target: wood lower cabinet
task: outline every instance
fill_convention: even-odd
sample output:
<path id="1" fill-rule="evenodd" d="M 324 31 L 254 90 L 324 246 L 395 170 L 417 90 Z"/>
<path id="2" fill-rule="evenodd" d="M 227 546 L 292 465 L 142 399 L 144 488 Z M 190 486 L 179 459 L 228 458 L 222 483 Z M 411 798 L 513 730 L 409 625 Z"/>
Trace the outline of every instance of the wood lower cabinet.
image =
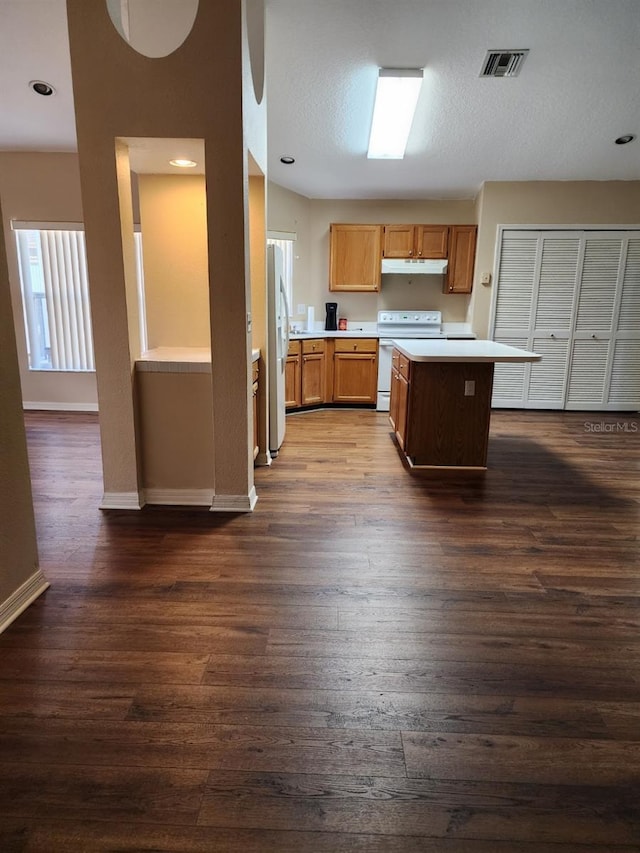
<path id="1" fill-rule="evenodd" d="M 329 291 L 370 291 L 375 292 L 380 289 L 381 275 L 382 240 L 383 227 L 379 225 L 334 224 L 330 225 L 330 248 Z"/>
<path id="2" fill-rule="evenodd" d="M 443 468 L 453 467 L 486 468 L 491 397 L 494 367 L 493 363 L 479 362 L 411 362 L 395 349 L 393 356 L 390 419 L 399 446 L 413 466 Z"/>
<path id="3" fill-rule="evenodd" d="M 377 339 L 357 339 L 334 339 L 333 385 L 333 402 L 340 403 L 357 403 L 361 404 L 376 403 L 377 399 Z"/>
<path id="4" fill-rule="evenodd" d="M 408 406 L 411 363 L 395 348 L 392 355 L 392 368 L 389 418 L 399 446 L 404 450 L 407 443 Z"/>
<path id="5" fill-rule="evenodd" d="M 285 405 L 287 409 L 298 408 L 301 404 L 301 341 L 290 341 L 285 367 Z"/>
<path id="6" fill-rule="evenodd" d="M 477 226 L 473 225 L 455 225 L 450 227 L 450 232 L 447 273 L 445 277 L 443 289 L 445 293 L 451 293 L 468 294 L 472 292 L 475 258 Z"/>
<path id="7" fill-rule="evenodd" d="M 257 361 L 252 361 L 252 375 L 253 383 L 252 387 L 253 395 L 253 455 L 254 461 L 259 454 L 259 430 L 258 407 L 259 366 Z"/>
<path id="8" fill-rule="evenodd" d="M 378 342 L 376 338 L 328 338 L 295 340 L 290 342 L 285 370 L 285 393 L 287 410 L 331 403 L 376 405 L 377 396 Z"/>
<path id="9" fill-rule="evenodd" d="M 323 404 L 326 400 L 326 341 L 321 339 L 302 340 L 301 392 L 301 406 Z"/>

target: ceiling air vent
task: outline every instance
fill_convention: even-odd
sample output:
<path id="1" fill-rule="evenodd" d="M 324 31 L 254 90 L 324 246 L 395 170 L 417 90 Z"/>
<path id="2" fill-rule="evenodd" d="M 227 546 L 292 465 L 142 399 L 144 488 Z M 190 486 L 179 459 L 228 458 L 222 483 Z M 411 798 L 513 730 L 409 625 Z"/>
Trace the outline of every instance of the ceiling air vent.
<path id="1" fill-rule="evenodd" d="M 480 75 L 482 77 L 513 77 L 518 75 L 529 50 L 525 49 L 522 50 L 488 50 Z"/>

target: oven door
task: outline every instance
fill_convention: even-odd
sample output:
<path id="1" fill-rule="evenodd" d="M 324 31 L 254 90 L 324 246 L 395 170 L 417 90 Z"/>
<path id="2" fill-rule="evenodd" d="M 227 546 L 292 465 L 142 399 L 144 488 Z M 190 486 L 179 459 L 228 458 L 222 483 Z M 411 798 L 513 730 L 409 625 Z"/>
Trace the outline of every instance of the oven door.
<path id="1" fill-rule="evenodd" d="M 378 364 L 377 397 L 377 411 L 389 411 L 390 407 L 391 374 L 393 343 L 392 339 L 387 339 L 381 338 L 379 341 Z"/>

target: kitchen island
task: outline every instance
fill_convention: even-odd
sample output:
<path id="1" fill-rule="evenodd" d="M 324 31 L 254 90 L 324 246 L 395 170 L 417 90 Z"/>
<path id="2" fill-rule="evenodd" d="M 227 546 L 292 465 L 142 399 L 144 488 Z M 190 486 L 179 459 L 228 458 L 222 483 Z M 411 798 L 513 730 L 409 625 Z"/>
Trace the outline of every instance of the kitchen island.
<path id="1" fill-rule="evenodd" d="M 457 469 L 486 470 L 494 368 L 495 362 L 534 362 L 542 358 L 536 353 L 487 340 L 448 340 L 411 339 L 393 341 L 390 419 L 396 440 L 410 467 L 422 469 Z"/>

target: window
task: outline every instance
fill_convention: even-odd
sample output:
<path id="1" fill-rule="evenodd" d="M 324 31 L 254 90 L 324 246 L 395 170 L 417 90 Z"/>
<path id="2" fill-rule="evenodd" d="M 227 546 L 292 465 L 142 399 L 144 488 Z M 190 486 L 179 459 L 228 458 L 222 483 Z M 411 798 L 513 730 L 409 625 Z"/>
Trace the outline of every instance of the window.
<path id="1" fill-rule="evenodd" d="M 29 364 L 30 370 L 91 371 L 95 370 L 91 324 L 84 233 L 80 227 L 64 230 L 13 225 L 16 235 Z"/>
<path id="2" fill-rule="evenodd" d="M 95 371 L 84 233 L 82 224 L 66 225 L 65 229 L 46 227 L 36 227 L 38 223 L 14 223 L 12 225 L 16 237 L 29 365 L 30 370 Z M 141 344 L 142 352 L 147 348 L 143 266 L 142 261 L 142 236 L 137 225 L 134 233 Z"/>
<path id="3" fill-rule="evenodd" d="M 275 245 L 281 248 L 283 255 L 283 265 L 284 283 L 287 300 L 287 302 L 293 312 L 293 263 L 294 259 L 293 248 L 297 235 L 295 233 L 283 232 L 273 232 L 269 231 L 267 238 L 267 245 Z"/>

